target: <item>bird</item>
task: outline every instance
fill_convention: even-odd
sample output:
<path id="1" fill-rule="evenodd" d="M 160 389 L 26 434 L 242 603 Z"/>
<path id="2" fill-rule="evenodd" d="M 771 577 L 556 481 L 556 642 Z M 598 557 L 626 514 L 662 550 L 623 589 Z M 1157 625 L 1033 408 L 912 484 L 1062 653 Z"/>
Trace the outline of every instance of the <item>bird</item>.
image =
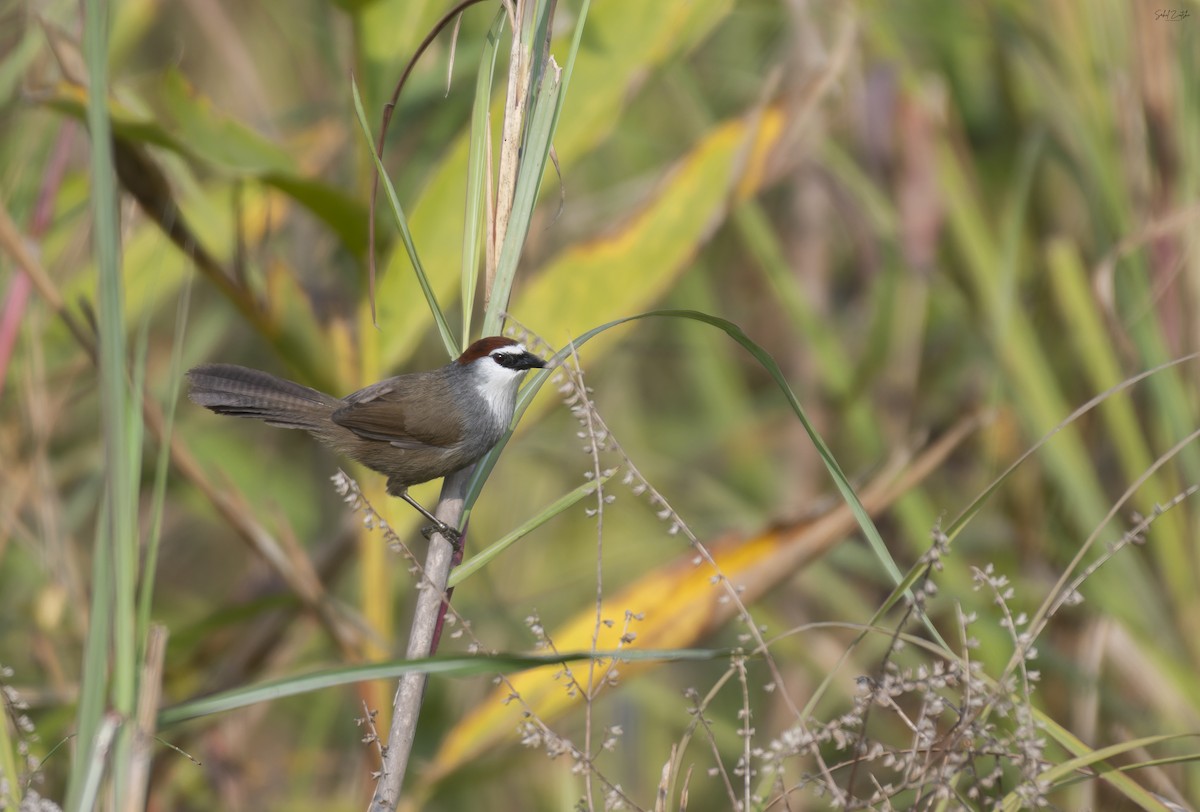
<path id="1" fill-rule="evenodd" d="M 513 338 L 489 335 L 470 344 L 458 358 L 441 368 L 391 377 L 339 398 L 260 370 L 229 364 L 205 364 L 188 370 L 189 400 L 218 414 L 257 419 L 276 427 L 304 430 L 331 449 L 387 477 L 387 493 L 407 502 L 434 524 L 432 528 L 456 544 L 462 540 L 458 531 L 437 518 L 408 494 L 408 487 L 451 474 L 477 462 L 501 439 L 513 419 L 518 387 L 529 369 L 544 368 L 547 363 Z"/>

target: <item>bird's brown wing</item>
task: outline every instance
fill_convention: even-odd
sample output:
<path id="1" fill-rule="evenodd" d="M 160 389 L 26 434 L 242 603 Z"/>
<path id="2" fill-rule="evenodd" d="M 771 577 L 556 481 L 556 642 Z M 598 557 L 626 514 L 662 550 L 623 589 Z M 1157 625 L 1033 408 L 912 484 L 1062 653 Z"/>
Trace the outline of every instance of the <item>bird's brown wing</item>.
<path id="1" fill-rule="evenodd" d="M 445 382 L 430 374 L 419 373 L 386 380 L 356 392 L 344 399 L 344 404 L 330 415 L 334 422 L 362 437 L 389 443 L 400 449 L 451 448 L 462 440 L 464 431 L 460 421 L 453 419 L 449 406 L 453 401 Z"/>

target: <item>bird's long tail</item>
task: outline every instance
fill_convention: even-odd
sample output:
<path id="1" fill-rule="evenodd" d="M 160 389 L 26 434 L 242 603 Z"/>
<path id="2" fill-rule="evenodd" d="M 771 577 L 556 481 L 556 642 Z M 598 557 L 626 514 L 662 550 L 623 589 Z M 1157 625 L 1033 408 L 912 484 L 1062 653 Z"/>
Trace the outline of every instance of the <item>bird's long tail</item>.
<path id="1" fill-rule="evenodd" d="M 195 367 L 187 373 L 190 384 L 189 399 L 219 414 L 258 419 L 279 427 L 300 429 L 320 434 L 328 429 L 332 411 L 342 405 L 340 401 L 317 390 L 256 370 L 229 364 L 214 364 Z"/>

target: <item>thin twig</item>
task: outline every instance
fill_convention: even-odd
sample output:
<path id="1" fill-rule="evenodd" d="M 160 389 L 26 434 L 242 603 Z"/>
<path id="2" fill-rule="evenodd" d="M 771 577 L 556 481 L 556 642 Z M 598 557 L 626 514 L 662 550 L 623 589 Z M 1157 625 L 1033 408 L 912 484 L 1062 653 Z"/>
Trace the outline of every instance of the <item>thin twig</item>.
<path id="1" fill-rule="evenodd" d="M 564 372 L 574 387 L 578 401 L 572 410 L 584 425 L 584 431 L 588 437 L 586 450 L 591 458 L 592 468 L 589 475 L 595 484 L 596 560 L 596 577 L 595 617 L 591 642 L 592 653 L 598 651 L 599 637 L 603 621 L 603 551 L 605 495 L 603 489 L 604 479 L 600 455 L 604 447 L 604 440 L 593 419 L 595 409 L 591 406 L 576 347 L 571 344 L 571 365 L 563 365 Z M 592 747 L 594 698 L 596 689 L 596 659 L 589 659 L 585 692 L 584 760 L 590 765 L 593 759 Z M 584 774 L 586 804 L 589 810 L 594 808 L 592 780 L 592 769 L 587 769 Z"/>

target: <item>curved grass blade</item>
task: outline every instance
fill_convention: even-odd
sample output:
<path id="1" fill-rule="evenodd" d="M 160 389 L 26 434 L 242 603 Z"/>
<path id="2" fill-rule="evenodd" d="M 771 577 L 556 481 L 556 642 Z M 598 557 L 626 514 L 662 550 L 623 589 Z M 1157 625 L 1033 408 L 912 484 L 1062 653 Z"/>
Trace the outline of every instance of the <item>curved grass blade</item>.
<path id="1" fill-rule="evenodd" d="M 596 480 L 586 482 L 549 505 L 527 521 L 456 568 L 449 577 L 448 586 L 452 588 L 472 575 L 521 538 L 577 503 L 585 497 L 595 492 Z M 604 484 L 612 475 L 600 476 L 599 483 Z"/>
<path id="2" fill-rule="evenodd" d="M 710 660 L 729 654 L 727 650 L 711 649 L 574 652 L 548 655 L 517 655 L 497 654 L 481 656 L 436 657 L 416 660 L 397 660 L 323 671 L 281 679 L 217 694 L 164 709 L 158 716 L 158 728 L 192 719 L 272 700 L 355 683 L 379 679 L 394 679 L 409 673 L 452 676 L 469 676 L 520 671 L 551 665 L 592 659 L 629 661 L 633 660 L 694 661 Z"/>
<path id="3" fill-rule="evenodd" d="M 1044 446 L 1056 435 L 1076 420 L 1112 396 L 1157 373 L 1186 362 L 1200 358 L 1200 352 L 1188 354 L 1153 367 L 1129 378 L 1100 393 L 1079 407 L 1043 436 L 1020 456 L 959 514 L 946 530 L 946 535 L 952 540 L 979 511 L 1013 471 Z"/>
<path id="4" fill-rule="evenodd" d="M 1104 763 L 1109 758 L 1141 748 L 1195 734 L 1176 734 L 1151 736 L 1127 741 L 1093 750 L 1068 731 L 1055 723 L 1043 714 L 1038 714 L 1038 722 L 1063 747 L 1076 756 L 1053 766 L 1040 774 L 1038 780 L 1051 787 L 1071 775 L 1087 768 L 1098 767 L 1099 777 L 1142 809 L 1168 812 L 1169 808 L 1143 787 L 1119 771 Z M 1016 792 L 1010 792 L 998 807 L 1006 812 L 1014 812 L 1024 807 Z"/>
<path id="5" fill-rule="evenodd" d="M 513 422 L 514 427 L 554 367 L 570 355 L 573 347 L 578 347 L 602 332 L 625 323 L 652 317 L 682 318 L 703 323 L 721 330 L 748 351 L 771 376 L 797 416 L 834 481 L 843 499 L 851 509 L 873 552 L 895 583 L 900 584 L 905 580 L 875 526 L 831 452 L 812 424 L 778 364 L 768 352 L 752 340 L 734 323 L 719 317 L 691 310 L 658 310 L 617 319 L 587 331 L 551 359 L 549 366 L 533 376 L 519 394 Z M 468 489 L 466 505 L 469 511 L 512 433 L 511 429 L 477 466 Z M 925 618 L 926 627 L 940 640 L 931 623 Z"/>
<path id="6" fill-rule="evenodd" d="M 426 299 L 446 349 L 450 358 L 456 358 L 462 351 L 451 332 L 418 255 L 406 217 L 401 206 L 393 184 L 374 148 L 371 133 L 357 84 L 352 77 L 351 82 L 354 105 L 360 128 L 367 143 L 375 164 L 375 168 L 382 182 L 395 220 L 419 284 Z"/>

